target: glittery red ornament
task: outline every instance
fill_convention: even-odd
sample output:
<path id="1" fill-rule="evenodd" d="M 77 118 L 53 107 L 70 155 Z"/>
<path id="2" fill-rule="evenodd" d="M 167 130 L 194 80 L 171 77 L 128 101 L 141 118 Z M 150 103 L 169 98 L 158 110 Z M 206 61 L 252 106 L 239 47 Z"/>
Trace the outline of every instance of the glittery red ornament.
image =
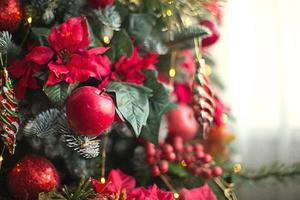
<path id="1" fill-rule="evenodd" d="M 109 126 L 113 123 L 115 115 L 115 107 L 113 99 L 106 93 L 102 92 L 98 89 L 94 87 L 89 86 L 85 86 L 75 90 L 69 97 L 66 104 L 66 112 L 69 125 L 77 134 L 81 135 L 90 136 L 94 136 L 102 134 Z"/>
<path id="2" fill-rule="evenodd" d="M 0 31 L 13 31 L 17 29 L 22 19 L 22 15 L 23 15 L 21 4 L 19 0 L 1 0 L 0 3 Z"/>
<path id="3" fill-rule="evenodd" d="M 55 187 L 59 187 L 59 177 L 58 173 L 53 165 L 46 159 L 40 156 L 29 155 L 25 157 L 18 163 L 16 165 L 10 172 L 7 179 L 7 185 L 10 192 L 13 197 L 20 200 L 26 199 L 30 200 L 34 200 L 38 198 L 39 193 L 43 192 L 47 192 L 51 191 Z"/>

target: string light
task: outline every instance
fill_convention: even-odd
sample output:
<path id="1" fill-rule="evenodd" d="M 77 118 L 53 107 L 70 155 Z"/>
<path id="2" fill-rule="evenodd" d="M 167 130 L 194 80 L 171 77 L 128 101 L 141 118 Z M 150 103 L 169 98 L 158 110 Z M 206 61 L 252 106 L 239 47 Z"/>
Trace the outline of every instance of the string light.
<path id="1" fill-rule="evenodd" d="M 29 24 L 33 23 L 32 22 L 32 17 L 31 16 L 27 18 L 28 25 Z"/>
<path id="2" fill-rule="evenodd" d="M 226 124 L 228 122 L 228 118 L 227 114 L 223 113 L 222 116 L 222 121 Z"/>
<path id="3" fill-rule="evenodd" d="M 240 172 L 242 168 L 241 164 L 238 163 L 234 165 L 233 170 L 234 173 L 239 173 Z"/>
<path id="4" fill-rule="evenodd" d="M 176 69 L 172 67 L 169 69 L 169 77 L 174 78 L 176 75 Z"/>
<path id="5" fill-rule="evenodd" d="M 104 177 L 101 177 L 100 182 L 102 184 L 104 184 L 106 181 Z"/>
<path id="6" fill-rule="evenodd" d="M 173 14 L 172 10 L 171 9 L 167 9 L 165 12 L 168 17 L 172 16 Z"/>
<path id="7" fill-rule="evenodd" d="M 179 199 L 179 195 L 180 196 L 176 191 L 173 195 L 175 199 Z"/>
<path id="8" fill-rule="evenodd" d="M 212 67 L 211 69 L 210 65 L 206 64 L 204 66 L 204 73 L 206 76 L 210 76 L 212 72 Z"/>
<path id="9" fill-rule="evenodd" d="M 103 36 L 103 41 L 105 44 L 109 44 L 110 42 L 110 38 L 107 36 Z"/>
<path id="10" fill-rule="evenodd" d="M 183 160 L 179 163 L 184 167 L 188 166 L 187 165 L 185 161 L 186 160 Z"/>

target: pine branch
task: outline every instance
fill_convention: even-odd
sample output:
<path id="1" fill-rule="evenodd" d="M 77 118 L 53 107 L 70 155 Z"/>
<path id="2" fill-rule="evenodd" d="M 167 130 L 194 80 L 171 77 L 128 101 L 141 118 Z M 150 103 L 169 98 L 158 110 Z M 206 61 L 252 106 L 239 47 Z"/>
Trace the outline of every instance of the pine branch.
<path id="1" fill-rule="evenodd" d="M 7 31 L 1 31 L 0 34 L 0 53 L 3 54 L 7 54 L 9 50 L 14 44 L 12 41 L 12 35 Z"/>
<path id="2" fill-rule="evenodd" d="M 236 177 L 242 181 L 248 181 L 257 182 L 272 179 L 282 183 L 287 180 L 291 180 L 295 179 L 300 178 L 300 162 L 292 164 L 293 165 L 288 165 L 281 163 L 277 162 L 269 166 L 265 166 L 261 168 L 258 170 L 247 170 L 247 169 L 236 175 Z"/>
<path id="3" fill-rule="evenodd" d="M 121 22 L 121 17 L 117 10 L 115 6 L 108 6 L 104 9 L 99 9 L 94 11 L 95 14 L 99 21 L 100 21 L 105 25 L 109 27 L 113 30 L 118 31 L 120 30 Z"/>

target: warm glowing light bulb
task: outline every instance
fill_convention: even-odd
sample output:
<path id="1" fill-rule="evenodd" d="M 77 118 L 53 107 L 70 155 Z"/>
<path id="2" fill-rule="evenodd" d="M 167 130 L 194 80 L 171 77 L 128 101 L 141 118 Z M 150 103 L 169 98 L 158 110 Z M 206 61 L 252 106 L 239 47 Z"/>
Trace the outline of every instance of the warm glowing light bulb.
<path id="1" fill-rule="evenodd" d="M 239 173 L 240 172 L 242 168 L 241 164 L 238 163 L 234 165 L 233 170 L 234 173 Z"/>
<path id="2" fill-rule="evenodd" d="M 168 9 L 167 8 L 166 12 L 165 12 L 168 17 L 172 16 L 173 14 L 172 10 Z"/>
<path id="3" fill-rule="evenodd" d="M 179 199 L 179 195 L 180 196 L 176 191 L 173 195 L 175 199 Z"/>
<path id="4" fill-rule="evenodd" d="M 104 177 L 103 176 L 100 180 L 101 184 L 104 184 L 106 181 Z"/>
<path id="5" fill-rule="evenodd" d="M 103 36 L 103 41 L 105 44 L 109 44 L 110 42 L 110 38 L 107 36 Z"/>
<path id="6" fill-rule="evenodd" d="M 31 16 L 27 18 L 27 21 L 30 25 L 32 22 L 32 17 Z"/>
<path id="7" fill-rule="evenodd" d="M 226 124 L 228 122 L 228 118 L 227 114 L 223 113 L 222 116 L 222 121 Z"/>
<path id="8" fill-rule="evenodd" d="M 212 72 L 212 68 L 209 66 L 211 65 L 205 64 L 204 68 L 204 72 L 206 76 L 210 76 Z"/>
<path id="9" fill-rule="evenodd" d="M 2 162 L 4 158 L 2 157 L 4 156 L 0 156 L 0 164 Z"/>
<path id="10" fill-rule="evenodd" d="M 185 161 L 186 160 L 183 160 L 179 163 L 184 167 L 188 166 L 187 165 Z"/>
<path id="11" fill-rule="evenodd" d="M 169 75 L 172 79 L 173 78 L 176 76 L 176 69 L 172 67 L 169 69 Z"/>

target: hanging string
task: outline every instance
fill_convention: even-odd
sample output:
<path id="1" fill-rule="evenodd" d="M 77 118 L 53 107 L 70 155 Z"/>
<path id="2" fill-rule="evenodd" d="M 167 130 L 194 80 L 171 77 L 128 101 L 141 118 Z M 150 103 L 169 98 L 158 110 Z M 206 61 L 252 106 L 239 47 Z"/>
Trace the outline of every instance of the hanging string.
<path id="1" fill-rule="evenodd" d="M 108 137 L 109 136 L 105 135 L 103 141 L 102 152 L 102 156 L 101 171 L 100 181 L 103 185 L 106 181 L 105 176 L 106 158 L 106 150 L 108 141 Z"/>

